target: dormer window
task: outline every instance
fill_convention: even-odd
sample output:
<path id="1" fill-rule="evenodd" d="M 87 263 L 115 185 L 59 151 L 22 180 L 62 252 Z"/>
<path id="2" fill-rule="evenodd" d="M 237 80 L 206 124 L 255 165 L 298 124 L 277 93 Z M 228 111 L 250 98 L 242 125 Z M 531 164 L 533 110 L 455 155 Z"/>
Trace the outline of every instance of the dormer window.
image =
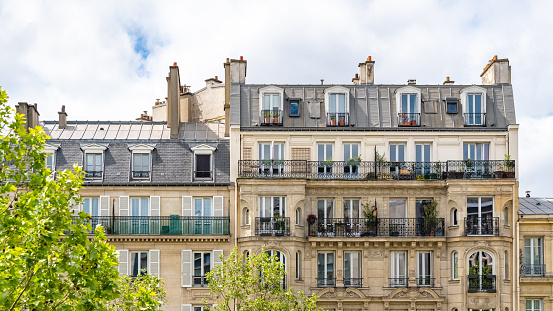
<path id="1" fill-rule="evenodd" d="M 104 152 L 107 146 L 98 144 L 85 144 L 80 146 L 84 153 L 84 169 L 86 173 L 85 179 L 89 180 L 102 180 L 103 176 L 103 162 Z"/>
<path id="2" fill-rule="evenodd" d="M 269 86 L 259 90 L 260 94 L 260 115 L 261 125 L 282 125 L 283 101 L 284 93 L 284 89 L 274 86 Z"/>
<path id="3" fill-rule="evenodd" d="M 397 117 L 397 124 L 400 126 L 421 126 L 421 92 L 418 88 L 411 86 L 407 86 L 401 88 L 396 91 Z"/>
<path id="4" fill-rule="evenodd" d="M 465 126 L 486 126 L 486 91 L 484 88 L 475 86 L 464 89 L 461 91 L 463 103 L 463 120 Z"/>
<path id="5" fill-rule="evenodd" d="M 325 109 L 327 117 L 326 120 L 326 126 L 349 126 L 349 89 L 339 86 L 335 86 L 325 90 Z"/>
<path id="6" fill-rule="evenodd" d="M 138 144 L 136 145 L 129 146 L 129 151 L 130 149 L 132 153 L 131 174 L 131 180 L 142 180 L 151 181 L 151 150 L 155 149 L 155 145 L 143 144 Z"/>
<path id="7" fill-rule="evenodd" d="M 194 173 L 193 177 L 195 181 L 209 181 L 213 180 L 213 153 L 217 148 L 204 144 L 202 144 L 191 148 L 194 154 L 194 167 L 193 169 Z"/>
<path id="8" fill-rule="evenodd" d="M 56 161 L 56 152 L 58 148 L 59 150 L 59 145 L 57 145 L 45 144 L 44 149 L 44 153 L 47 155 L 46 160 L 46 168 L 50 169 L 50 170 L 54 175 L 56 169 L 55 165 Z"/>

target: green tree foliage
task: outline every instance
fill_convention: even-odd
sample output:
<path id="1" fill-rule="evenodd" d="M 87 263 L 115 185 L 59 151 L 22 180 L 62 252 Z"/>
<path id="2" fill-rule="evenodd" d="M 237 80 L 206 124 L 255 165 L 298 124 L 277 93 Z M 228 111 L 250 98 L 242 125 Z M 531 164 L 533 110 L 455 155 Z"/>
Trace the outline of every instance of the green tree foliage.
<path id="1" fill-rule="evenodd" d="M 211 296 L 217 301 L 215 309 L 228 311 L 235 310 L 255 310 L 259 311 L 270 310 L 321 310 L 316 305 L 317 295 L 307 296 L 301 291 L 294 295 L 292 288 L 285 288 L 283 280 L 286 274 L 284 266 L 275 255 L 269 257 L 263 248 L 259 255 L 251 255 L 246 258 L 242 255 L 237 253 L 236 247 L 228 259 L 222 258 L 222 264 L 211 270 L 206 276 L 209 283 Z M 207 308 L 211 307 L 206 303 Z"/>
<path id="2" fill-rule="evenodd" d="M 52 178 L 52 172 L 45 167 L 46 156 L 43 150 L 47 136 L 40 127 L 24 130 L 24 116 L 17 114 L 7 105 L 7 93 L 0 88 L 0 297 L 0 310 L 132 310 L 155 310 L 165 299 L 164 283 L 157 277 L 143 276 L 131 283 L 129 277 L 119 277 L 116 249 L 108 244 L 102 227 L 91 228 L 88 213 L 81 212 L 75 221 L 70 208 L 80 202 L 79 194 L 84 174 L 80 167 L 75 166 L 73 171 L 56 172 L 56 179 Z M 88 235 L 93 229 L 95 235 Z"/>

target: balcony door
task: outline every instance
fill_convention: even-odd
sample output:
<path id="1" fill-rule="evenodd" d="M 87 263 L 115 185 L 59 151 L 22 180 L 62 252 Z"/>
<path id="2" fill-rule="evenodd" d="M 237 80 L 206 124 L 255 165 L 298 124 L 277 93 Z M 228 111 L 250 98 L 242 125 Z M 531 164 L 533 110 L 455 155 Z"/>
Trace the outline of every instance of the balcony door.
<path id="1" fill-rule="evenodd" d="M 489 160 L 489 143 L 463 143 L 463 159 L 465 162 L 465 176 L 470 178 L 471 177 L 479 177 L 490 178 L 492 173 L 492 169 L 490 165 L 487 161 Z"/>
<path id="2" fill-rule="evenodd" d="M 318 287 L 335 286 L 335 267 L 334 252 L 319 252 L 317 259 L 317 283 Z"/>
<path id="3" fill-rule="evenodd" d="M 540 237 L 525 237 L 524 240 L 524 271 L 523 271 L 525 275 L 544 275 L 545 271 L 543 263 L 543 239 Z"/>
<path id="4" fill-rule="evenodd" d="M 425 232 L 424 217 L 424 206 L 427 204 L 431 203 L 431 200 L 416 200 L 416 235 L 419 236 L 425 236 L 429 234 L 431 232 Z"/>
<path id="5" fill-rule="evenodd" d="M 478 251 L 471 254 L 468 259 L 469 273 L 469 292 L 484 292 L 495 291 L 495 273 L 494 262 L 493 258 L 491 254 L 485 251 Z"/>
<path id="6" fill-rule="evenodd" d="M 323 179 L 328 179 L 332 178 L 333 168 L 333 144 L 318 144 L 317 146 L 318 174 L 318 178 Z"/>
<path id="7" fill-rule="evenodd" d="M 406 204 L 406 200 L 389 200 L 389 224 L 388 228 L 390 236 L 405 236 L 407 231 L 407 221 L 406 217 L 407 215 Z"/>
<path id="8" fill-rule="evenodd" d="M 343 147 L 344 148 L 343 152 L 344 168 L 343 172 L 344 174 L 343 178 L 354 178 L 358 177 L 359 173 L 359 169 L 360 161 L 358 161 L 360 156 L 359 151 L 360 147 L 359 144 L 344 144 Z"/>
<path id="9" fill-rule="evenodd" d="M 211 226 L 212 222 L 211 219 L 213 211 L 212 198 L 194 198 L 194 216 L 199 218 L 194 220 L 194 230 L 195 234 L 211 234 L 212 229 Z"/>
<path id="10" fill-rule="evenodd" d="M 481 92 L 476 94 L 468 94 L 467 97 L 466 117 L 465 122 L 468 125 L 479 125 L 483 124 L 483 111 L 484 113 L 482 102 L 482 96 Z"/>
<path id="11" fill-rule="evenodd" d="M 390 287 L 407 287 L 407 252 L 391 252 L 390 275 Z"/>
<path id="12" fill-rule="evenodd" d="M 360 287 L 362 286 L 361 259 L 361 252 L 344 252 L 344 286 L 349 286 Z"/>
<path id="13" fill-rule="evenodd" d="M 416 162 L 415 166 L 416 170 L 416 175 L 425 175 L 430 174 L 431 170 L 431 144 L 415 144 Z"/>
<path id="14" fill-rule="evenodd" d="M 260 176 L 269 177 L 279 176 L 284 173 L 284 143 L 279 143 L 272 142 L 270 143 L 259 143 Z"/>
<path id="15" fill-rule="evenodd" d="M 467 197 L 467 219 L 466 223 L 467 235 L 494 235 L 495 231 L 494 225 L 495 226 L 493 214 L 493 197 Z"/>
<path id="16" fill-rule="evenodd" d="M 417 252 L 417 286 L 433 286 L 432 277 L 432 253 L 429 251 Z"/>
<path id="17" fill-rule="evenodd" d="M 405 160 L 405 144 L 391 144 L 389 145 L 390 165 L 390 173 L 397 175 L 400 173 L 400 169 L 405 170 L 406 168 L 405 163 L 403 163 Z M 380 166 L 378 169 L 381 170 Z"/>
<path id="18" fill-rule="evenodd" d="M 131 198 L 131 228 L 132 234 L 149 234 L 149 198 Z"/>

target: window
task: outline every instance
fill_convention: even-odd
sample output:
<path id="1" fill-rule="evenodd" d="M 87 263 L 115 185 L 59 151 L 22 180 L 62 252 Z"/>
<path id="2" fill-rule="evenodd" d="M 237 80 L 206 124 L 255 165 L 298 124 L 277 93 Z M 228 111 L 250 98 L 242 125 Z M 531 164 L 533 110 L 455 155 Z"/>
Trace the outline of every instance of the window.
<path id="1" fill-rule="evenodd" d="M 130 276 L 132 277 L 136 277 L 144 273 L 148 273 L 148 252 L 131 252 L 131 272 Z"/>
<path id="2" fill-rule="evenodd" d="M 453 208 L 451 211 L 451 226 L 458 226 L 458 212 L 456 208 Z"/>
<path id="3" fill-rule="evenodd" d="M 396 100 L 398 116 L 398 125 L 403 126 L 420 126 L 420 102 L 421 96 L 420 89 L 410 86 L 397 89 Z"/>
<path id="4" fill-rule="evenodd" d="M 295 224 L 297 225 L 301 225 L 301 208 L 297 208 L 296 211 L 296 217 Z"/>
<path id="5" fill-rule="evenodd" d="M 285 218 L 286 214 L 286 197 L 259 197 L 259 217 L 256 221 L 256 235 L 277 235 L 275 236 L 289 235 L 289 226 L 290 228 L 289 218 Z"/>
<path id="6" fill-rule="evenodd" d="M 325 110 L 327 114 L 327 126 L 349 126 L 349 89 L 339 86 L 335 86 L 325 90 Z"/>
<path id="7" fill-rule="evenodd" d="M 322 222 L 327 223 L 332 223 L 332 218 L 334 218 L 334 200 L 332 199 L 319 199 L 317 202 L 317 217 L 320 224 Z"/>
<path id="8" fill-rule="evenodd" d="M 543 311 L 543 300 L 541 299 L 526 299 L 526 311 Z"/>
<path id="9" fill-rule="evenodd" d="M 360 287 L 362 286 L 361 261 L 362 257 L 360 252 L 344 252 L 344 286 Z"/>
<path id="10" fill-rule="evenodd" d="M 212 198 L 194 198 L 194 216 L 203 217 L 211 217 L 212 215 Z"/>
<path id="11" fill-rule="evenodd" d="M 250 220 L 249 217 L 250 217 L 249 213 L 249 209 L 247 208 L 246 208 L 244 210 L 244 223 L 245 225 L 249 225 L 250 224 Z"/>
<path id="12" fill-rule="evenodd" d="M 462 90 L 461 93 L 464 113 L 463 115 L 464 125 L 469 126 L 481 126 L 486 124 L 486 89 L 477 86 L 473 86 Z"/>
<path id="13" fill-rule="evenodd" d="M 495 292 L 496 285 L 495 266 L 495 261 L 492 254 L 485 251 L 477 251 L 468 256 L 468 261 L 469 273 L 468 277 L 469 285 L 469 292 Z"/>
<path id="14" fill-rule="evenodd" d="M 150 176 L 150 159 L 149 161 L 150 155 L 149 154 L 137 153 L 138 154 L 133 154 L 133 173 L 132 175 L 134 179 L 136 179 L 149 178 Z"/>
<path id="15" fill-rule="evenodd" d="M 299 117 L 300 115 L 300 99 L 298 98 L 291 98 L 289 99 L 290 107 L 289 116 L 292 117 Z"/>
<path id="16" fill-rule="evenodd" d="M 210 272 L 211 266 L 211 252 L 193 252 L 193 285 L 198 287 L 202 287 L 208 285 L 206 277 L 206 273 Z"/>
<path id="17" fill-rule="evenodd" d="M 296 254 L 296 280 L 301 280 L 301 267 L 302 265 L 301 252 L 297 251 Z"/>
<path id="18" fill-rule="evenodd" d="M 284 274 L 283 278 L 282 283 L 281 282 L 283 288 L 286 288 L 286 257 L 282 252 L 275 250 L 268 250 L 264 252 L 268 255 L 266 256 L 270 257 L 275 256 L 279 262 L 281 262 L 283 265 L 285 273 Z"/>
<path id="19" fill-rule="evenodd" d="M 491 235 L 498 234 L 498 227 L 496 223 L 496 220 L 493 216 L 493 197 L 467 197 L 467 211 L 466 226 L 465 230 L 467 235 Z"/>
<path id="20" fill-rule="evenodd" d="M 335 275 L 334 252 L 319 252 L 317 256 L 317 287 L 335 286 Z"/>
<path id="21" fill-rule="evenodd" d="M 50 169 L 51 172 L 55 172 L 55 153 L 47 153 L 46 156 L 46 168 Z"/>
<path id="22" fill-rule="evenodd" d="M 344 165 L 344 178 L 353 177 L 357 177 L 359 172 L 359 167 L 361 159 L 359 152 L 360 147 L 359 144 L 348 144 L 350 143 L 342 145 L 344 149 L 343 154 L 343 160 L 347 162 Z"/>
<path id="23" fill-rule="evenodd" d="M 270 143 L 259 143 L 259 149 L 260 171 L 260 175 L 265 176 L 279 176 L 284 174 L 284 143 L 275 143 L 274 141 Z"/>
<path id="24" fill-rule="evenodd" d="M 268 86 L 260 89 L 260 97 L 261 101 L 260 108 L 260 113 L 261 125 L 282 125 L 282 110 L 284 94 L 284 89 L 273 86 Z"/>
<path id="25" fill-rule="evenodd" d="M 194 180 L 202 181 L 206 181 L 213 180 L 213 153 L 217 148 L 204 144 L 195 146 L 190 149 L 194 154 L 194 166 L 193 168 L 194 172 L 193 176 Z"/>
<path id="26" fill-rule="evenodd" d="M 405 161 L 405 145 L 403 144 L 390 144 L 390 161 L 393 162 L 401 162 Z"/>
<path id="27" fill-rule="evenodd" d="M 545 273 L 545 267 L 543 264 L 543 237 L 524 237 L 524 250 L 523 273 L 526 276 L 543 276 Z"/>
<path id="28" fill-rule="evenodd" d="M 407 252 L 403 251 L 399 252 L 395 251 L 391 253 L 390 276 L 390 287 L 407 287 Z"/>
<path id="29" fill-rule="evenodd" d="M 463 160 L 466 160 L 465 161 L 469 159 L 474 160 L 489 160 L 489 144 L 487 143 L 464 143 L 463 146 Z"/>
<path id="30" fill-rule="evenodd" d="M 358 199 L 344 199 L 343 212 L 344 218 L 355 219 L 361 218 L 360 200 Z"/>
<path id="31" fill-rule="evenodd" d="M 434 287 L 434 281 L 432 277 L 432 253 L 428 251 L 417 252 L 417 286 L 427 286 Z"/>
<path id="32" fill-rule="evenodd" d="M 275 217 L 280 216 L 284 217 L 286 213 L 286 197 L 260 197 L 259 202 L 260 206 L 259 211 L 259 217 Z"/>
<path id="33" fill-rule="evenodd" d="M 84 198 L 83 201 L 83 212 L 87 213 L 91 216 L 100 216 L 99 210 L 98 207 L 98 198 Z"/>
<path id="34" fill-rule="evenodd" d="M 452 279 L 454 280 L 458 280 L 458 254 L 457 252 L 453 252 L 452 255 Z"/>
<path id="35" fill-rule="evenodd" d="M 87 174 L 86 178 L 101 178 L 102 176 L 102 154 L 95 154 L 87 153 L 86 155 L 86 159 L 85 170 Z"/>
<path id="36" fill-rule="evenodd" d="M 509 258 L 508 251 L 505 251 L 504 254 L 504 279 L 507 280 L 509 279 Z"/>
<path id="37" fill-rule="evenodd" d="M 446 97 L 445 101 L 446 103 L 446 110 L 448 114 L 454 114 L 458 113 L 458 99 L 454 97 Z"/>
<path id="38" fill-rule="evenodd" d="M 148 234 L 150 227 L 150 222 L 148 216 L 150 216 L 149 205 L 149 198 L 131 198 L 131 215 L 132 217 L 130 221 L 131 223 L 131 234 Z"/>
<path id="39" fill-rule="evenodd" d="M 317 160 L 319 161 L 318 166 L 318 178 L 324 179 L 325 178 L 332 178 L 333 168 L 333 144 L 317 144 Z"/>

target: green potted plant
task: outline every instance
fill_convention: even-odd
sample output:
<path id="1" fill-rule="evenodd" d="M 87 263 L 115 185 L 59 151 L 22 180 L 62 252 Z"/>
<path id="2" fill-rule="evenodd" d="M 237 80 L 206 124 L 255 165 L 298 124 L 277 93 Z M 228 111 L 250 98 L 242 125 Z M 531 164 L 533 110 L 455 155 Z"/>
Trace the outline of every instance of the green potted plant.
<path id="1" fill-rule="evenodd" d="M 272 113 L 273 121 L 274 124 L 278 124 L 279 122 L 279 117 L 280 115 L 278 111 L 276 111 Z"/>
<path id="2" fill-rule="evenodd" d="M 336 126 L 336 119 L 335 115 L 332 115 L 330 118 L 331 122 L 331 126 Z"/>
<path id="3" fill-rule="evenodd" d="M 365 224 L 366 230 L 365 230 L 360 234 L 363 236 L 376 236 L 377 234 L 377 227 L 378 223 L 377 210 L 376 206 L 371 206 L 370 201 L 369 203 L 363 204 L 363 215 L 365 219 Z"/>
<path id="4" fill-rule="evenodd" d="M 263 123 L 269 124 L 270 122 L 270 116 L 271 116 L 270 112 L 268 112 L 264 114 L 264 115 L 265 122 Z"/>
<path id="5" fill-rule="evenodd" d="M 424 225 L 425 235 L 434 236 L 436 232 L 437 228 L 438 221 L 437 216 L 437 203 L 435 200 L 431 200 L 431 201 L 423 206 L 424 212 Z"/>
<path id="6" fill-rule="evenodd" d="M 359 165 L 361 161 L 361 157 L 359 156 L 358 156 L 354 158 L 349 158 L 347 161 L 346 165 L 358 166 Z"/>
<path id="7" fill-rule="evenodd" d="M 333 161 L 332 158 L 328 158 L 328 159 L 324 161 L 320 161 L 319 164 L 323 166 L 331 166 L 333 165 Z"/>
<path id="8" fill-rule="evenodd" d="M 275 220 L 274 227 L 275 231 L 275 235 L 279 235 L 280 236 L 284 235 L 285 227 L 285 222 L 284 217 L 280 215 L 276 215 L 274 218 Z"/>
<path id="9" fill-rule="evenodd" d="M 345 118 L 344 116 L 340 116 L 338 122 L 339 120 L 339 126 L 344 126 L 345 124 Z"/>
<path id="10" fill-rule="evenodd" d="M 505 153 L 504 162 L 505 168 L 504 177 L 507 178 L 513 178 L 515 177 L 514 166 L 514 160 L 513 162 L 510 158 L 510 155 L 506 154 Z"/>

